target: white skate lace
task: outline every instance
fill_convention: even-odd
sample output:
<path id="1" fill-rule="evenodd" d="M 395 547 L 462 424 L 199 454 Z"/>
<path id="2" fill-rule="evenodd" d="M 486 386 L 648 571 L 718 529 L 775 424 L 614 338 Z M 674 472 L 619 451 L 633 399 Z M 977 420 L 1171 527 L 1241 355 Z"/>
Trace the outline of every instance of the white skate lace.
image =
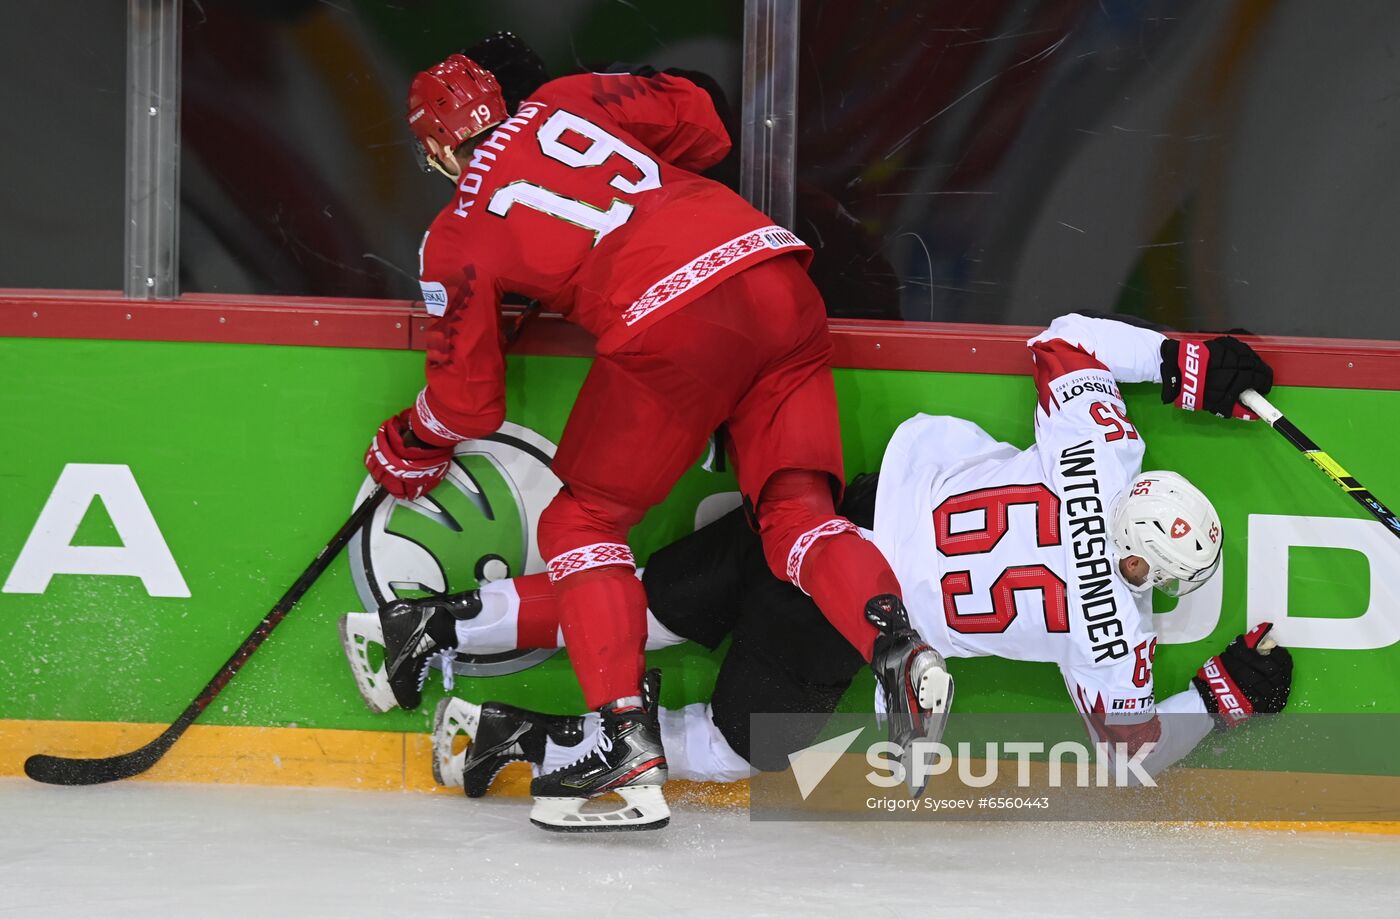
<path id="1" fill-rule="evenodd" d="M 601 754 L 612 750 L 613 742 L 608 733 L 600 727 L 597 737 L 597 741 L 593 748 L 555 771 L 573 768 L 593 756 L 598 755 L 602 759 Z"/>
<path id="2" fill-rule="evenodd" d="M 453 668 L 456 652 L 452 649 L 445 649 L 437 653 L 429 655 L 425 658 L 417 678 L 417 686 L 420 692 L 425 685 L 428 674 L 433 662 L 437 661 L 442 674 L 442 679 L 444 690 L 450 692 L 455 686 L 455 672 Z"/>
<path id="3" fill-rule="evenodd" d="M 455 671 L 454 667 L 456 656 L 455 650 L 445 648 L 438 655 L 444 691 L 451 692 L 455 684 Z"/>

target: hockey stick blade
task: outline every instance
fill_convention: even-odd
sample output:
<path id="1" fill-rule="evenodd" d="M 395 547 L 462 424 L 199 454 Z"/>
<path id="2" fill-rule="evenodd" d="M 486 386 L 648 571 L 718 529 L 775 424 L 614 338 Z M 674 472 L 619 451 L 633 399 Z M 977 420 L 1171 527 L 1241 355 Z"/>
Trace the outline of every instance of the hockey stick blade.
<path id="1" fill-rule="evenodd" d="M 42 754 L 33 755 L 24 762 L 24 771 L 28 777 L 42 783 L 67 786 L 100 784 L 128 778 L 145 772 L 158 762 L 222 690 L 348 543 L 351 538 L 370 517 L 385 495 L 383 487 L 376 487 L 355 510 L 302 574 L 176 720 L 154 739 L 140 748 L 123 754 L 100 758 L 74 758 Z"/>
<path id="2" fill-rule="evenodd" d="M 1252 389 L 1245 389 L 1240 397 L 1240 402 L 1266 422 L 1312 462 L 1319 469 L 1385 527 L 1395 538 L 1400 538 L 1400 518 L 1393 512 L 1334 459 L 1324 451 L 1264 397 Z"/>
<path id="3" fill-rule="evenodd" d="M 89 759 L 64 757 L 45 754 L 33 754 L 23 764 L 25 774 L 32 780 L 47 784 L 72 786 L 101 784 L 132 777 L 148 770 L 164 755 L 189 725 L 175 722 L 153 741 L 134 751 L 110 757 Z"/>

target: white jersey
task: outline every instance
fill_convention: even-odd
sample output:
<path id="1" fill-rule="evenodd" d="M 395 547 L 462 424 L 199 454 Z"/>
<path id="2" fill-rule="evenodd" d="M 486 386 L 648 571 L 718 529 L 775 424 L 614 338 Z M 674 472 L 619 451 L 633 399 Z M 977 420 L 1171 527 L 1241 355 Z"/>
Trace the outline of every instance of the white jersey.
<path id="1" fill-rule="evenodd" d="M 900 426 L 884 452 L 877 492 L 874 539 L 899 577 L 912 624 L 929 643 L 947 657 L 989 656 L 1058 663 L 1074 702 L 1098 739 L 1135 743 L 1152 740 L 1164 745 L 1151 674 L 1156 645 L 1149 593 L 1135 594 L 1120 576 L 1107 524 L 1115 501 L 1131 487 L 1142 468 L 1144 440 L 1129 419 L 1117 382 L 1160 381 L 1161 334 L 1122 323 L 1072 314 L 1058 319 L 1030 342 L 1037 392 L 1034 445 L 1024 450 L 996 440 L 972 422 L 952 417 L 917 415 Z M 1198 693 L 1192 689 L 1162 704 L 1161 711 L 1206 713 Z M 1176 738 L 1165 760 L 1174 761 L 1196 744 L 1200 735 Z"/>

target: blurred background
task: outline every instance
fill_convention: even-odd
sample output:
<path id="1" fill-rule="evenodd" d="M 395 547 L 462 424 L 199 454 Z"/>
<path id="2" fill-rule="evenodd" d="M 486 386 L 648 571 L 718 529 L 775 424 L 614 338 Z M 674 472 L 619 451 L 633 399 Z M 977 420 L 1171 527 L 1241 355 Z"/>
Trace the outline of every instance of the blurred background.
<path id="1" fill-rule="evenodd" d="M 803 0 L 797 52 L 796 232 L 818 251 L 813 270 L 833 316 L 1035 325 L 1072 308 L 1124 313 L 1178 328 L 1331 337 L 1400 339 L 1400 316 L 1388 303 L 1400 280 L 1400 181 L 1400 3 L 1373 0 Z M 531 44 L 555 76 L 626 61 L 712 74 L 738 109 L 742 99 L 744 0 L 518 0 L 492 4 L 460 0 L 187 0 L 183 8 L 179 286 L 182 292 L 416 299 L 417 243 L 447 193 L 442 179 L 418 171 L 402 111 L 413 72 L 505 28 Z M 50 0 L 27 8 L 0 37 L 0 104 L 8 119 L 0 163 L 0 287 L 122 289 L 126 3 Z"/>

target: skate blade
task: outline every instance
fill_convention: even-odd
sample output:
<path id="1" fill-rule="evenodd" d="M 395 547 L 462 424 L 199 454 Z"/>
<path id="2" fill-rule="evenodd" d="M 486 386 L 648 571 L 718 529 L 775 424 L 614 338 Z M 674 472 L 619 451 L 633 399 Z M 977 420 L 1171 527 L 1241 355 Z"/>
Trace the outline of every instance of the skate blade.
<path id="1" fill-rule="evenodd" d="M 936 744 L 943 736 L 951 709 L 955 686 L 952 677 L 943 666 L 932 666 L 921 675 L 918 688 L 918 698 L 922 711 L 918 720 L 918 730 L 905 749 L 904 759 L 905 773 L 911 796 L 916 798 L 922 795 L 926 786 L 926 778 L 915 769 L 912 747 L 914 743 Z"/>
<path id="2" fill-rule="evenodd" d="M 376 713 L 384 713 L 396 708 L 398 704 L 390 686 L 386 669 L 383 663 L 377 668 L 370 667 L 368 651 L 371 644 L 383 645 L 383 637 L 378 615 L 374 613 L 347 613 L 338 621 L 338 630 L 345 655 L 361 697 L 370 710 Z"/>
<path id="3" fill-rule="evenodd" d="M 439 702 L 435 712 L 433 728 L 433 749 L 432 772 L 437 784 L 448 787 L 463 787 L 463 772 L 467 751 L 453 754 L 454 741 L 458 734 L 465 733 L 473 742 L 480 721 L 481 707 L 477 705 L 455 697 L 446 697 Z"/>
<path id="4" fill-rule="evenodd" d="M 542 829 L 553 832 L 616 832 L 654 830 L 665 827 L 669 822 L 670 812 L 659 785 L 638 785 L 615 789 L 625 799 L 623 804 L 610 811 L 581 812 L 581 808 L 591 800 L 586 798 L 536 797 L 530 816 L 531 822 Z"/>

